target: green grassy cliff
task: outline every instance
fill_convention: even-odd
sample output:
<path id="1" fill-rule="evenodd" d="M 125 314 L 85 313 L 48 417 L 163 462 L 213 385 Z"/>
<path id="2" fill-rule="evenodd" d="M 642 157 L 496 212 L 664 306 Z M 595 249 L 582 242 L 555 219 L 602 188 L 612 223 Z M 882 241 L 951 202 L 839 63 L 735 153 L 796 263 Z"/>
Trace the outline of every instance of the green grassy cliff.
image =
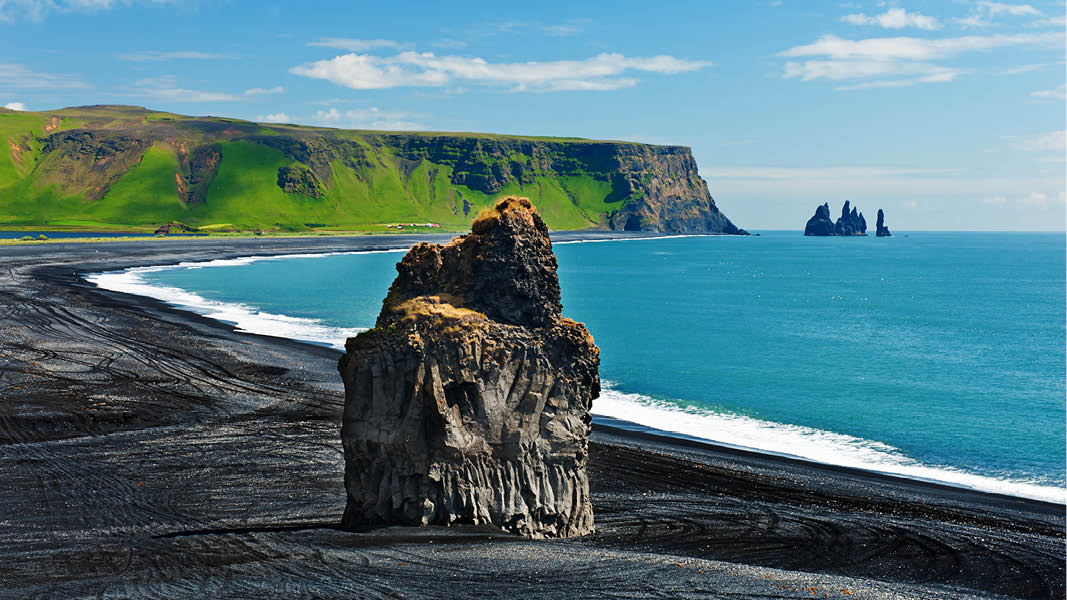
<path id="1" fill-rule="evenodd" d="M 437 223 L 446 228 L 464 229 L 477 212 L 501 195 L 529 196 L 552 229 L 601 229 L 741 233 L 715 206 L 688 148 L 562 138 L 544 138 L 461 133 L 402 133 L 342 130 L 258 123 L 211 117 L 190 117 L 125 106 L 89 106 L 42 112 L 0 111 L 0 140 L 6 141 L 6 152 L 0 152 L 0 226 L 76 227 L 101 229 L 154 227 L 175 220 L 208 230 L 296 230 L 317 229 L 374 230 L 398 222 Z"/>

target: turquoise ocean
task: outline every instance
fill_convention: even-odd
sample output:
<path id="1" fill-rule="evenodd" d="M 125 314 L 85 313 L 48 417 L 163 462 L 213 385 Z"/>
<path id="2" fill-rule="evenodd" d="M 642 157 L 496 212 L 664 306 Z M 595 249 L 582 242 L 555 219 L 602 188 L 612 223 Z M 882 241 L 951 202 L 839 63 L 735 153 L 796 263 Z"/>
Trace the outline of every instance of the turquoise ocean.
<path id="1" fill-rule="evenodd" d="M 891 238 L 808 238 L 792 232 L 764 232 L 758 237 L 675 237 L 555 243 L 565 315 L 586 323 L 601 349 L 604 391 L 592 409 L 597 418 L 772 453 L 984 490 L 1060 502 L 1067 500 L 1067 384 L 1067 292 L 1064 234 L 900 232 Z M 403 251 L 226 260 L 134 269 L 87 276 L 102 287 L 155 297 L 253 332 L 342 347 L 346 337 L 372 326 Z"/>

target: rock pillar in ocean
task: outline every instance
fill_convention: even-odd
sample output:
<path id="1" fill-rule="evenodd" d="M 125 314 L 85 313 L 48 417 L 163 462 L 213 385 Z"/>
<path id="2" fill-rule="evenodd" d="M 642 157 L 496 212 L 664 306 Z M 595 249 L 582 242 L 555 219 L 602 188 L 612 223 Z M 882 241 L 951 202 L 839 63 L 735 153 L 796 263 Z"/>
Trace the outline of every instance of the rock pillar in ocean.
<path id="1" fill-rule="evenodd" d="M 866 236 L 867 224 L 863 215 L 854 207 L 850 207 L 850 202 L 846 200 L 843 206 L 841 215 L 836 222 L 831 221 L 828 203 L 818 206 L 814 215 L 806 223 L 804 235 L 809 236 Z"/>
<path id="2" fill-rule="evenodd" d="M 865 219 L 862 214 L 858 212 L 856 208 L 852 207 L 850 212 L 850 203 L 847 199 L 843 205 L 841 217 L 835 222 L 835 234 L 842 236 L 865 236 L 867 227 Z"/>
<path id="3" fill-rule="evenodd" d="M 835 227 L 834 223 L 830 218 L 830 209 L 827 202 L 822 205 L 818 206 L 814 215 L 808 221 L 806 225 L 804 235 L 809 236 L 828 236 L 835 235 Z"/>
<path id="4" fill-rule="evenodd" d="M 879 209 L 877 214 L 876 229 L 876 237 L 888 237 L 892 235 L 889 229 L 884 224 L 884 214 L 882 209 Z"/>
<path id="5" fill-rule="evenodd" d="M 342 525 L 351 530 L 386 524 L 490 524 L 527 537 L 579 536 L 594 531 L 586 470 L 592 401 L 599 395 L 599 350 L 584 325 L 563 317 L 556 264 L 545 224 L 526 198 L 506 198 L 474 220 L 471 233 L 443 245 L 417 243 L 401 261 L 375 328 L 348 340 L 338 367 L 346 388 L 342 434 L 347 502 Z"/>

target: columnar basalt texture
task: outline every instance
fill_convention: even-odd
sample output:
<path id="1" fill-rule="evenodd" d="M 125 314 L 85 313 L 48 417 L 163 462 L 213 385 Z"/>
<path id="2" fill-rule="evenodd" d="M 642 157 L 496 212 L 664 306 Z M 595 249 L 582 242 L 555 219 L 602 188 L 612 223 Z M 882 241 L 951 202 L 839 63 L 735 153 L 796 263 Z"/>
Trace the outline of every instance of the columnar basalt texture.
<path id="1" fill-rule="evenodd" d="M 347 497 L 343 526 L 352 530 L 388 524 L 420 525 L 461 523 L 490 524 L 527 537 L 568 537 L 593 532 L 593 517 L 586 472 L 591 403 L 599 394 L 599 351 L 585 326 L 561 316 L 560 291 L 547 227 L 527 199 L 507 198 L 473 222 L 472 233 L 444 245 L 417 243 L 402 260 L 374 329 L 349 339 L 338 367 L 345 384 L 345 409 L 342 429 Z"/>

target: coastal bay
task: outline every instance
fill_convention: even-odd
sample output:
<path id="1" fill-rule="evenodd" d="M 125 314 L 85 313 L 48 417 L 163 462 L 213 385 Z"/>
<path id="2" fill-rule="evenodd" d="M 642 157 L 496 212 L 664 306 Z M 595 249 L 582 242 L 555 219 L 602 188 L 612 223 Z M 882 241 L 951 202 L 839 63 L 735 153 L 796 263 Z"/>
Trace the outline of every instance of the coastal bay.
<path id="1" fill-rule="evenodd" d="M 589 471 L 597 534 L 567 541 L 534 542 L 479 528 L 386 528 L 359 535 L 338 530 L 344 499 L 339 438 L 341 383 L 335 371 L 336 349 L 234 332 L 232 327 L 140 297 L 103 291 L 80 278 L 88 272 L 230 257 L 404 248 L 417 238 L 373 238 L 196 240 L 3 248 L 0 278 L 0 455 L 5 527 L 0 532 L 0 597 L 187 596 L 246 597 L 257 593 L 316 597 L 477 596 L 580 597 L 849 597 L 924 598 L 995 597 L 1055 598 L 1064 596 L 1064 506 L 982 493 L 622 430 L 598 422 L 591 441 Z"/>

